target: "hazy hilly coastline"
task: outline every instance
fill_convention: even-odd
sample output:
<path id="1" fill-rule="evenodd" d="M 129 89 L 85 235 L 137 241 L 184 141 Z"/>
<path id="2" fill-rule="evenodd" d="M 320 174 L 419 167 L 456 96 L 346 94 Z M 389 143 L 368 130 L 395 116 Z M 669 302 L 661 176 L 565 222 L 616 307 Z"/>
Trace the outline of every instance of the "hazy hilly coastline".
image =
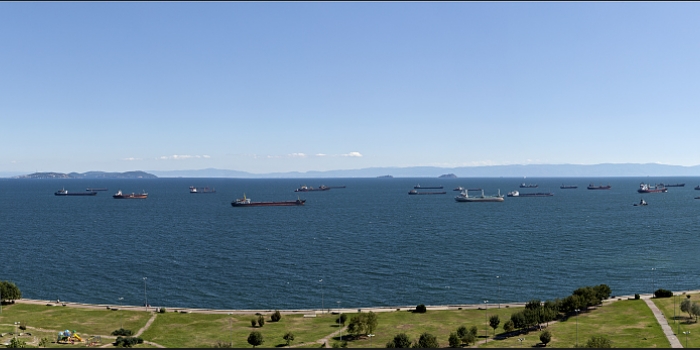
<path id="1" fill-rule="evenodd" d="M 70 173 L 46 172 L 20 175 L 16 172 L 0 172 L 0 177 L 7 177 L 27 179 L 70 178 L 84 179 L 95 178 L 113 178 L 117 179 L 132 178 L 155 178 L 159 177 L 172 178 L 178 177 L 187 178 L 374 178 L 389 175 L 396 177 L 438 177 L 448 175 L 460 178 L 469 177 L 608 177 L 649 176 L 700 176 L 700 165 L 689 166 L 666 165 L 653 163 L 643 164 L 628 163 L 620 164 L 613 164 L 612 163 L 589 165 L 559 164 L 555 165 L 549 164 L 514 165 L 459 167 L 454 168 L 421 166 L 415 167 L 376 167 L 360 169 L 298 172 L 253 173 L 244 171 L 212 168 L 195 170 L 178 170 L 166 171 L 152 170 L 148 171 L 110 172 L 92 171 L 84 173 Z"/>
<path id="2" fill-rule="evenodd" d="M 572 164 L 552 165 L 545 164 L 461 167 L 452 168 L 438 167 L 378 167 L 349 170 L 316 171 L 300 172 L 283 172 L 260 174 L 251 173 L 243 171 L 219 169 L 185 170 L 171 171 L 148 171 L 160 177 L 219 177 L 242 178 L 330 178 L 377 177 L 388 175 L 395 177 L 438 177 L 445 174 L 453 174 L 457 177 L 615 177 L 638 176 L 700 176 L 700 166 L 683 166 L 656 164 L 638 164 L 629 163 L 619 164 L 576 165 Z"/>

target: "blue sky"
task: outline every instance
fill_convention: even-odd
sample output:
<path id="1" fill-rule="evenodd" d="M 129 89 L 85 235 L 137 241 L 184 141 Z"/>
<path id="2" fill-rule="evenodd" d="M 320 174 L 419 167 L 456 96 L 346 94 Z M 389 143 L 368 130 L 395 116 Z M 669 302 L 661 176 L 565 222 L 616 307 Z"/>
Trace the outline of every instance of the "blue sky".
<path id="1" fill-rule="evenodd" d="M 700 164 L 695 152 L 700 144 L 697 134 L 700 105 L 700 3 L 597 3 L 593 2 L 475 3 L 307 3 L 67 2 L 3 3 L 0 11 L 0 172 L 165 170 L 219 168 L 257 173 L 365 168 L 385 166 L 460 166 L 526 164 L 658 163 L 690 166 Z"/>

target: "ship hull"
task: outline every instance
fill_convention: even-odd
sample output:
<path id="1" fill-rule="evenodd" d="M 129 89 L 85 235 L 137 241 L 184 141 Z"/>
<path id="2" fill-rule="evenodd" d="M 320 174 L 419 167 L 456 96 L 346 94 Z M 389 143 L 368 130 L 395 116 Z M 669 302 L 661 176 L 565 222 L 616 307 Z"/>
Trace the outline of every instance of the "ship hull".
<path id="1" fill-rule="evenodd" d="M 458 198 L 460 197 L 454 199 L 458 202 L 503 202 L 505 198 L 500 197 L 494 198 Z"/>
<path id="2" fill-rule="evenodd" d="M 127 195 L 113 195 L 113 198 L 118 199 L 146 199 L 147 197 L 147 195 L 135 194 L 131 194 Z"/>
<path id="3" fill-rule="evenodd" d="M 654 189 L 646 190 L 638 189 L 637 192 L 640 193 L 665 193 L 668 191 L 665 189 Z"/>
<path id="4" fill-rule="evenodd" d="M 407 194 L 412 195 L 438 195 L 445 194 L 448 192 L 410 192 Z"/>
<path id="5" fill-rule="evenodd" d="M 56 192 L 55 195 L 58 196 L 94 196 L 98 193 L 94 191 L 91 192 L 76 192 L 74 193 L 70 192 L 66 193 L 62 193 Z"/>
<path id="6" fill-rule="evenodd" d="M 241 203 L 233 202 L 231 203 L 232 207 L 258 207 L 263 206 L 261 207 L 278 206 L 302 206 L 305 204 L 305 200 L 298 200 L 294 201 L 274 202 L 257 202 Z"/>

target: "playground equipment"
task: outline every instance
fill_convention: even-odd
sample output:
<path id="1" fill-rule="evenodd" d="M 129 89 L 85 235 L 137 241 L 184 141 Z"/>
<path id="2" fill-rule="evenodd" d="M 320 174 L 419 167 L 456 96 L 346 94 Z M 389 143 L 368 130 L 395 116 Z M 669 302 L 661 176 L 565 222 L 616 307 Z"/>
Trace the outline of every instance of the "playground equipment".
<path id="1" fill-rule="evenodd" d="M 65 344 L 69 343 L 73 344 L 75 342 L 82 342 L 83 340 L 77 333 L 75 330 L 72 332 L 69 330 L 64 330 L 66 331 L 58 332 L 57 343 L 61 343 Z"/>

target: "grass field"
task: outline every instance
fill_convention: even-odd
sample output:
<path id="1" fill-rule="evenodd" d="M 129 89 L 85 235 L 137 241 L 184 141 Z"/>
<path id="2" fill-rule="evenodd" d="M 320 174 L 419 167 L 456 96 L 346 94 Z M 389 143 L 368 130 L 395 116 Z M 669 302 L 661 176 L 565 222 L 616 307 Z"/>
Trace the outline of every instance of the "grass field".
<path id="1" fill-rule="evenodd" d="M 219 342 L 231 343 L 235 347 L 250 347 L 246 340 L 252 330 L 260 331 L 265 339 L 263 347 L 281 347 L 285 345 L 283 335 L 290 330 L 296 336 L 293 345 L 311 343 L 303 347 L 321 347 L 313 342 L 328 336 L 339 329 L 335 322 L 337 315 L 327 314 L 305 319 L 302 315 L 283 315 L 281 322 L 270 322 L 270 314 L 265 315 L 267 321 L 263 327 L 252 328 L 250 320 L 256 316 L 168 312 L 157 315 L 153 323 L 141 336 L 145 340 L 169 347 L 213 347 Z M 547 329 L 554 335 L 549 347 L 574 347 L 578 336 L 578 344 L 583 345 L 592 335 L 602 335 L 608 337 L 616 347 L 664 348 L 670 346 L 651 311 L 642 300 L 624 300 L 606 304 L 596 309 L 550 324 Z M 43 336 L 54 342 L 58 330 L 75 330 L 83 336 L 96 335 L 106 336 L 120 327 L 123 318 L 124 327 L 135 332 L 144 326 L 152 314 L 140 311 L 118 311 L 65 307 L 54 307 L 18 303 L 4 306 L 0 321 L 0 333 L 15 332 L 14 322 L 25 322 L 33 336 L 23 338 L 35 342 Z M 348 341 L 348 347 L 355 348 L 384 347 L 396 334 L 404 332 L 412 339 L 417 339 L 423 331 L 436 335 L 441 347 L 447 347 L 449 334 L 461 326 L 478 326 L 478 341 L 484 341 L 487 330 L 489 337 L 493 337 L 494 329 L 487 328 L 488 316 L 499 315 L 501 322 L 494 334 L 503 334 L 502 324 L 515 312 L 523 309 L 503 307 L 484 310 L 430 310 L 422 314 L 403 311 L 377 313 L 378 325 L 372 338 L 364 337 Z M 539 343 L 539 331 L 515 336 L 492 339 L 478 347 L 531 347 Z M 673 313 L 673 300 L 669 298 L 655 300 L 662 310 L 669 304 L 667 313 Z M 66 345 L 51 343 L 49 347 L 84 347 L 85 344 Z M 683 325 L 694 334 L 697 324 Z M 7 336 L 0 339 L 0 344 L 10 340 Z M 103 338 L 103 343 L 109 343 L 114 339 Z M 689 339 L 689 346 L 700 344 Z M 339 338 L 335 337 L 328 341 L 332 344 Z M 137 347 L 152 347 L 146 343 Z M 353 314 L 348 314 L 349 321 Z"/>
<path id="2" fill-rule="evenodd" d="M 700 325 L 686 313 L 680 311 L 680 302 L 688 296 L 686 295 L 677 295 L 675 298 L 675 313 L 674 310 L 674 298 L 654 298 L 652 300 L 662 312 L 666 318 L 669 325 L 673 330 L 682 345 L 685 347 L 687 342 L 687 347 L 694 348 L 700 347 Z M 690 300 L 700 303 L 700 295 L 696 294 L 687 294 L 691 296 Z M 687 335 L 682 332 L 691 332 Z"/>

